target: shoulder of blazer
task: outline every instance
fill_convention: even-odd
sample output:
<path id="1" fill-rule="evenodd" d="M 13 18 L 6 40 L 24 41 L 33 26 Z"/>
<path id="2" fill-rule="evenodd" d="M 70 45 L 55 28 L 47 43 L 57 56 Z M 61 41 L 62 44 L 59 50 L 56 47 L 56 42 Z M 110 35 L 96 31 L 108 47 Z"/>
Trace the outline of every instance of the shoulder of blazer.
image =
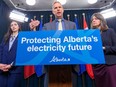
<path id="1" fill-rule="evenodd" d="M 55 19 L 54 21 L 46 23 L 43 25 L 47 25 L 54 24 L 55 23 Z"/>
<path id="2" fill-rule="evenodd" d="M 64 20 L 65 23 L 68 23 L 73 25 L 74 23 L 75 25 L 75 22 Z"/>

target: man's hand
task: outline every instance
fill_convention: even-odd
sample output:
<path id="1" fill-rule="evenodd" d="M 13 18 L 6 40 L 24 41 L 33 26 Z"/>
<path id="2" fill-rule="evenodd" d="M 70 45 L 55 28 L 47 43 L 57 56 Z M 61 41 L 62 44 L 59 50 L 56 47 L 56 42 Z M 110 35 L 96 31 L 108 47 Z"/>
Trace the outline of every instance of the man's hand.
<path id="1" fill-rule="evenodd" d="M 31 19 L 31 22 L 29 24 L 31 30 L 36 31 L 36 27 L 41 23 L 37 20 L 35 20 Z"/>

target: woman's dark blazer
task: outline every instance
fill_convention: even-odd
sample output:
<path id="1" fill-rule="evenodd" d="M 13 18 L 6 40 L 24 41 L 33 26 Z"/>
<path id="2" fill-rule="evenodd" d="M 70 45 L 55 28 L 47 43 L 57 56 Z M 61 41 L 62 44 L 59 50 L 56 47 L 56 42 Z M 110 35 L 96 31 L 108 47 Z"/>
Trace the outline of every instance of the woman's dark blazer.
<path id="1" fill-rule="evenodd" d="M 113 29 L 110 29 L 103 31 L 101 35 L 103 46 L 107 48 L 104 50 L 104 52 L 106 62 L 106 64 L 116 64 L 116 34 L 114 30 Z"/>
<path id="2" fill-rule="evenodd" d="M 17 50 L 17 46 L 18 38 L 16 38 L 10 50 L 9 49 L 9 40 L 6 44 L 4 41 L 4 38 L 1 44 L 0 45 L 0 63 L 7 64 L 11 64 L 13 61 L 13 65 L 9 72 L 12 73 L 22 73 L 23 71 L 23 67 L 19 66 L 21 67 L 18 66 L 15 66 L 16 54 Z M 1 70 L 0 72 L 2 72 Z"/>

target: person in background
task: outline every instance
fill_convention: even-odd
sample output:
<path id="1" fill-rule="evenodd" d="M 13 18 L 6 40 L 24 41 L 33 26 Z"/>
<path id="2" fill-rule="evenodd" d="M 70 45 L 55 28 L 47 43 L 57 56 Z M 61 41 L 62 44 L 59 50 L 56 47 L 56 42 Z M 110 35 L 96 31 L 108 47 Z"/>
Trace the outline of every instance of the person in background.
<path id="1" fill-rule="evenodd" d="M 15 66 L 16 53 L 17 47 L 17 41 L 18 33 L 21 29 L 19 24 L 17 23 L 19 22 L 13 21 L 10 23 L 10 27 L 4 37 L 1 44 L 0 45 L 0 87 L 20 87 L 21 85 L 21 81 L 23 77 L 23 67 L 21 66 Z"/>
<path id="2" fill-rule="evenodd" d="M 56 1 L 52 4 L 52 13 L 54 14 L 55 18 L 55 20 L 51 22 L 44 24 L 43 29 L 44 30 L 70 30 L 68 29 L 75 30 L 76 28 L 76 24 L 74 22 L 68 21 L 63 18 L 64 9 L 60 2 Z M 78 74 L 77 75 L 78 71 L 78 65 L 73 65 L 72 68 L 72 77 L 73 87 L 77 87 L 77 81 L 76 80 L 78 79 L 76 78 Z M 50 66 L 44 66 L 43 72 L 45 73 L 44 86 L 44 87 L 48 87 L 48 79 L 49 75 L 48 77 L 49 69 L 48 67 Z M 30 25 L 30 29 L 34 31 L 36 31 L 36 27 L 38 26 L 40 22 L 37 20 L 31 20 L 30 24 L 28 25 Z M 63 27 L 59 27 L 59 22 L 61 22 L 62 26 Z M 61 66 L 57 66 L 55 67 L 59 67 Z"/>
<path id="3" fill-rule="evenodd" d="M 99 64 L 93 65 L 93 70 L 95 78 L 95 81 L 96 87 L 116 87 L 116 34 L 114 30 L 110 28 L 109 29 L 105 19 L 104 18 L 100 13 L 94 13 L 91 18 L 91 28 L 94 29 L 99 29 L 101 33 L 102 42 L 104 54 L 105 58 L 106 64 Z"/>

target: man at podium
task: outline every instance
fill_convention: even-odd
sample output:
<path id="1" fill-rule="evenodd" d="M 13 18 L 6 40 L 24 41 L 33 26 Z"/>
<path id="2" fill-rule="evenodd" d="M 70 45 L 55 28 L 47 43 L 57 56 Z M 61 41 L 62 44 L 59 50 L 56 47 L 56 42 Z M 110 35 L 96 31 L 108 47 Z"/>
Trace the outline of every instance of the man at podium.
<path id="1" fill-rule="evenodd" d="M 63 65 L 47 66 L 47 65 L 43 67 L 43 73 L 45 73 L 44 77 L 45 75 L 44 83 L 44 87 L 46 87 L 58 87 L 54 85 L 54 86 L 53 85 L 53 83 L 51 86 L 47 83 L 51 83 L 49 82 L 54 83 L 55 81 L 56 79 L 60 78 L 60 76 L 59 76 L 62 72 L 59 71 L 63 71 L 65 72 L 63 73 L 68 75 L 66 76 L 64 76 L 64 78 L 66 77 L 67 80 L 70 76 L 71 75 L 72 80 L 71 78 L 72 85 L 67 84 L 69 85 L 65 87 L 77 87 L 77 78 L 76 78 L 78 74 L 77 75 L 78 71 L 78 65 L 70 65 L 72 66 L 68 65 Z M 76 24 L 74 22 L 68 21 L 63 18 L 64 9 L 60 2 L 56 1 L 52 4 L 52 13 L 54 14 L 55 18 L 55 20 L 51 22 L 44 24 L 43 30 L 67 30 L 72 29 L 72 30 L 76 29 Z M 36 27 L 38 26 L 40 22 L 38 20 L 34 20 L 32 19 L 29 25 L 31 30 L 36 31 Z M 50 76 L 52 75 L 52 80 L 50 80 Z M 63 79 L 62 75 L 61 75 L 61 79 L 59 80 Z M 62 86 L 57 86 L 59 87 L 63 87 L 63 83 Z M 69 72 L 70 74 L 67 74 Z M 58 79 L 57 82 L 59 81 Z M 57 72 L 54 72 L 55 71 Z M 54 82 L 53 81 L 54 79 Z"/>

